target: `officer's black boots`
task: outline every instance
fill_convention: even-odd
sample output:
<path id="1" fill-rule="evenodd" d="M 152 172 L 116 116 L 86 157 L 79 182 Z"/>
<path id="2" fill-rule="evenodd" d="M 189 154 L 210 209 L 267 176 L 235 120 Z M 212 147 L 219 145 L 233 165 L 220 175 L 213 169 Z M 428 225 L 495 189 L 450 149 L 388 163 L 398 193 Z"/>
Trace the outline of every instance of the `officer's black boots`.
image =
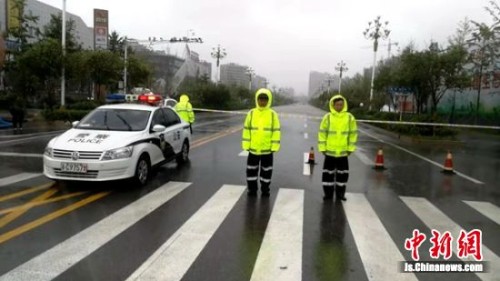
<path id="1" fill-rule="evenodd" d="M 335 188 L 336 187 L 328 186 L 323 186 L 324 195 L 323 200 L 325 201 L 329 201 L 333 200 L 333 195 Z"/>
<path id="2" fill-rule="evenodd" d="M 346 186 L 337 186 L 336 195 L 336 200 L 338 201 L 343 200 L 341 201 L 345 201 L 347 200 L 345 196 L 346 188 Z"/>

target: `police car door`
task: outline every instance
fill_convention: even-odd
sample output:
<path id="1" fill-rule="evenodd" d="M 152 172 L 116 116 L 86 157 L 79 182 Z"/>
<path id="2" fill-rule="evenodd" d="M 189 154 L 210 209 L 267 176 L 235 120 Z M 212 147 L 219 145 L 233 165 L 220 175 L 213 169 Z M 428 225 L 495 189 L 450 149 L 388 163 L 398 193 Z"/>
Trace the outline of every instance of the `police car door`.
<path id="1" fill-rule="evenodd" d="M 172 146 L 173 146 L 175 153 L 179 153 L 182 146 L 182 130 L 183 130 L 179 116 L 170 108 L 162 108 L 162 112 L 163 111 L 168 123 L 168 130 L 172 132 L 173 136 Z"/>
<path id="2" fill-rule="evenodd" d="M 174 135 L 172 131 L 168 127 L 168 123 L 163 111 L 159 109 L 154 112 L 152 120 L 151 127 L 151 132 L 157 137 L 157 141 L 155 142 L 159 147 L 162 152 L 165 159 L 169 160 L 176 156 L 175 155 L 173 145 Z M 153 132 L 152 129 L 157 124 L 167 127 L 164 131 L 160 132 Z"/>

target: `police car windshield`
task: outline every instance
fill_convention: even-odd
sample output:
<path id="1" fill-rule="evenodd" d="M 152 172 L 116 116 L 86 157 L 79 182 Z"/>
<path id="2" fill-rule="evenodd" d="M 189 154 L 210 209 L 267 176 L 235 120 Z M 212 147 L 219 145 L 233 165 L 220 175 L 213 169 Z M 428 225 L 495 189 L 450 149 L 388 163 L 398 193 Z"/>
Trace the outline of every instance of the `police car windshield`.
<path id="1" fill-rule="evenodd" d="M 80 129 L 95 130 L 120 131 L 141 131 L 146 128 L 151 112 L 142 110 L 118 109 L 96 109 L 80 121 L 76 128 Z"/>

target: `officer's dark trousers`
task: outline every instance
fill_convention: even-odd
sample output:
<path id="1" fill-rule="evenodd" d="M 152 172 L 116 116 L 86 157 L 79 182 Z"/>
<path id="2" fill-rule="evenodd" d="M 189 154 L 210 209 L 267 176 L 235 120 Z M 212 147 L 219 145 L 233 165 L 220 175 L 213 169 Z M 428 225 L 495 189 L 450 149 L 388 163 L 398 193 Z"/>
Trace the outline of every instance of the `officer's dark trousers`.
<path id="1" fill-rule="evenodd" d="M 341 157 L 334 157 L 325 155 L 325 159 L 323 168 L 322 181 L 323 188 L 325 197 L 329 198 L 333 197 L 334 190 L 335 191 L 337 198 L 343 198 L 345 194 L 346 189 L 346 185 L 349 177 L 349 169 L 348 158 L 347 156 Z"/>
<path id="2" fill-rule="evenodd" d="M 258 189 L 259 171 L 260 173 L 260 179 L 261 189 L 262 193 L 268 193 L 270 189 L 269 188 L 271 181 L 272 174 L 273 168 L 273 154 L 259 155 L 255 155 L 250 152 L 247 161 L 247 167 L 246 171 L 247 179 L 248 191 L 253 193 L 257 191 Z"/>

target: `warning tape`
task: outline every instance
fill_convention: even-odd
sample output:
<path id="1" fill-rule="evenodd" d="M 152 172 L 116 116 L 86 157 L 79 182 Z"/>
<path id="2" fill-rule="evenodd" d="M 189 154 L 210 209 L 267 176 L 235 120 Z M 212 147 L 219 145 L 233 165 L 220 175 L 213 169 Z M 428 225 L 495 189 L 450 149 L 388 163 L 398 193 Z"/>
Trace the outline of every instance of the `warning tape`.
<path id="1" fill-rule="evenodd" d="M 396 125 L 410 125 L 429 126 L 442 127 L 463 128 L 486 129 L 500 130 L 500 126 L 473 125 L 463 124 L 436 123 L 418 122 L 396 121 L 374 120 L 357 119 L 358 122 L 363 123 L 393 124 Z M 302 114 L 284 113 L 279 113 L 280 117 L 288 117 L 305 119 L 309 119 L 322 120 L 323 116 L 314 116 Z M 236 111 L 218 110 L 198 108 L 193 108 L 194 111 L 224 113 L 240 115 L 246 115 L 249 111 Z"/>

